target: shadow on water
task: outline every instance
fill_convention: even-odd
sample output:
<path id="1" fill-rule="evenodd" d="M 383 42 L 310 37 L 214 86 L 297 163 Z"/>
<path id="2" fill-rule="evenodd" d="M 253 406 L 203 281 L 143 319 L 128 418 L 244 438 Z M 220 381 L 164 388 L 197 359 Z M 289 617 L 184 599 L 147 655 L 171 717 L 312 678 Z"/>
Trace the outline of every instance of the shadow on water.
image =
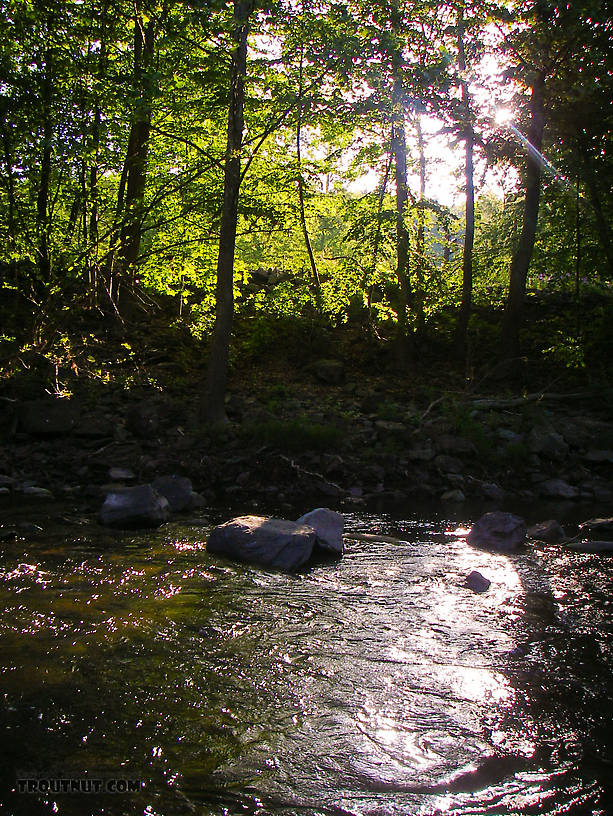
<path id="1" fill-rule="evenodd" d="M 403 816 L 407 814 L 604 814 L 612 812 L 610 751 L 613 739 L 609 702 L 613 691 L 610 599 L 613 568 L 605 557 L 534 548 L 509 556 L 475 550 L 453 531 L 458 522 L 433 515 L 411 520 L 364 514 L 346 516 L 348 530 L 382 535 L 379 542 L 348 541 L 345 559 L 294 575 L 276 574 L 211 558 L 204 549 L 205 529 L 174 526 L 138 537 L 112 534 L 72 520 L 38 537 L 30 535 L 6 544 L 0 567 L 2 602 L 2 763 L 4 812 L 18 814 L 228 814 Z M 128 794 L 11 794 L 19 778 L 142 781 L 142 790 Z M 478 596 L 465 585 L 465 576 L 475 568 L 492 581 L 489 591 Z"/>

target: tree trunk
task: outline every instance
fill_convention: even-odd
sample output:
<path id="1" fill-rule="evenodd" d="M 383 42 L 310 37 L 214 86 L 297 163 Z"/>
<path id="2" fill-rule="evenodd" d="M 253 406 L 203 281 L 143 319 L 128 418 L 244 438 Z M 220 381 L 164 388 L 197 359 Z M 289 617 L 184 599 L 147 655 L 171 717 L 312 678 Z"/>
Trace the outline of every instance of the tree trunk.
<path id="1" fill-rule="evenodd" d="M 131 123 L 125 162 L 125 197 L 122 203 L 122 215 L 118 254 L 119 274 L 124 278 L 128 270 L 132 271 L 138 259 L 140 249 L 150 130 L 151 126 L 151 80 L 148 74 L 153 62 L 155 38 L 155 23 L 152 17 L 144 24 L 142 14 L 142 3 L 138 1 L 135 5 L 134 57 L 133 87 L 137 97 Z"/>
<path id="2" fill-rule="evenodd" d="M 3 157 L 6 170 L 7 182 L 7 201 L 8 205 L 7 220 L 7 224 L 9 232 L 8 238 L 9 248 L 14 249 L 16 242 L 16 209 L 15 186 L 11 145 L 4 113 L 0 119 L 0 128 L 2 136 Z"/>
<path id="3" fill-rule="evenodd" d="M 580 154 L 582 159 L 584 170 L 583 176 L 586 184 L 596 221 L 596 226 L 600 244 L 606 259 L 609 277 L 613 277 L 613 244 L 610 226 L 604 214 L 596 176 L 587 147 L 580 140 L 579 145 Z"/>
<path id="4" fill-rule="evenodd" d="M 425 212 L 424 208 L 426 184 L 426 163 L 423 131 L 419 114 L 418 114 L 415 121 L 418 145 L 420 187 L 419 192 L 419 207 L 417 211 L 417 219 L 418 223 L 415 259 L 415 306 L 417 330 L 419 334 L 423 334 L 425 327 L 424 302 L 425 245 Z"/>
<path id="5" fill-rule="evenodd" d="M 521 233 L 518 246 L 511 263 L 509 289 L 503 322 L 502 338 L 504 358 L 518 360 L 520 352 L 519 336 L 522 318 L 527 276 L 533 252 L 538 218 L 540 191 L 541 167 L 540 155 L 544 128 L 544 104 L 545 74 L 541 70 L 533 80 L 530 107 L 531 118 L 528 133 L 528 152 L 526 162 L 526 189 Z"/>
<path id="6" fill-rule="evenodd" d="M 457 356 L 461 359 L 466 358 L 467 335 L 472 306 L 473 274 L 473 256 L 475 216 L 474 175 L 474 132 L 473 127 L 470 94 L 465 74 L 466 70 L 466 61 L 464 43 L 464 26 L 463 11 L 461 8 L 458 13 L 457 33 L 458 45 L 458 64 L 460 75 L 463 121 L 463 133 L 465 144 L 465 191 L 466 195 L 465 212 L 465 225 L 462 267 L 462 298 L 456 331 L 455 343 Z"/>
<path id="7" fill-rule="evenodd" d="M 238 201 L 241 178 L 241 152 L 244 124 L 244 88 L 246 73 L 247 39 L 252 0 L 234 0 L 234 30 L 233 35 L 236 45 L 232 55 L 230 83 L 230 97 L 225 158 L 223 203 L 221 217 L 216 289 L 216 315 L 206 377 L 200 407 L 200 421 L 213 424 L 226 422 L 225 402 L 231 334 L 234 308 L 233 287 L 234 259 L 238 213 Z"/>
<path id="8" fill-rule="evenodd" d="M 51 273 L 51 261 L 49 248 L 50 226 L 49 197 L 51 174 L 52 143 L 53 131 L 51 109 L 52 90 L 51 85 L 51 52 L 47 49 L 44 61 L 44 76 L 42 80 L 41 94 L 42 110 L 42 146 L 39 187 L 37 197 L 36 221 L 38 241 L 38 270 L 39 282 L 44 285 L 50 281 Z"/>
<path id="9" fill-rule="evenodd" d="M 407 156 L 402 86 L 399 78 L 395 78 L 392 95 L 393 106 L 391 148 L 394 160 L 396 191 L 396 252 L 397 258 L 396 275 L 399 287 L 398 326 L 398 353 L 401 366 L 407 365 L 412 354 L 412 346 L 408 321 L 408 309 L 411 304 L 411 293 L 408 270 L 409 236 L 405 221 L 407 203 L 409 195 L 407 179 Z"/>
<path id="10" fill-rule="evenodd" d="M 313 252 L 305 216 L 304 195 L 304 182 L 302 174 L 301 151 L 301 134 L 303 99 L 303 45 L 301 44 L 299 68 L 298 110 L 297 114 L 296 137 L 297 179 L 300 219 L 303 236 L 311 269 L 312 281 L 315 293 L 316 309 L 320 313 L 322 308 L 321 288 L 319 276 Z"/>

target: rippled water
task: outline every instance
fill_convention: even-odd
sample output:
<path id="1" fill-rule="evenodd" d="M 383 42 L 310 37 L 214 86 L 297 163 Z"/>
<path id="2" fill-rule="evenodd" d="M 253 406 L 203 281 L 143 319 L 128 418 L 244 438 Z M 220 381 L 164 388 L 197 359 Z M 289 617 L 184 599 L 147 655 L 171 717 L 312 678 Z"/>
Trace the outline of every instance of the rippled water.
<path id="1" fill-rule="evenodd" d="M 344 559 L 295 575 L 276 574 L 210 557 L 204 549 L 206 528 L 173 526 L 137 538 L 73 524 L 5 544 L 0 564 L 4 812 L 19 814 L 235 814 L 391 816 L 411 814 L 613 814 L 613 719 L 612 564 L 605 556 L 570 553 L 554 547 L 507 557 L 473 550 L 455 530 L 459 520 L 422 521 L 346 515 L 347 529 L 398 537 L 399 543 L 348 541 Z M 142 791 L 127 795 L 36 795 L 11 793 L 20 777 L 84 777 L 142 779 Z M 493 582 L 488 592 L 479 596 L 465 586 L 466 575 L 476 568 Z"/>

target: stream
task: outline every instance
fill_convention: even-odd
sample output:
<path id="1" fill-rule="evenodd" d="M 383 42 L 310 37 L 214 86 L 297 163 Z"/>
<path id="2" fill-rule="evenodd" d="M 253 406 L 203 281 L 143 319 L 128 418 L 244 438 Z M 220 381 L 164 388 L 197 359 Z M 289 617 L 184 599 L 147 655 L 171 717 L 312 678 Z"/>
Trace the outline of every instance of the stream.
<path id="1" fill-rule="evenodd" d="M 210 557 L 205 550 L 208 527 L 177 522 L 152 532 L 110 532 L 73 513 L 45 524 L 44 532 L 25 526 L 17 539 L 2 542 L 0 593 L 2 768 L 1 814 L 142 814 L 149 816 L 268 814 L 275 816 L 394 816 L 448 814 L 613 814 L 613 556 L 567 552 L 560 546 L 530 546 L 510 557 L 471 549 L 458 529 L 476 518 L 358 513 L 345 514 L 346 530 L 398 538 L 398 542 L 347 540 L 344 558 L 290 576 Z M 18 780 L 59 780 L 116 780 L 119 792 L 18 791 Z M 478 570 L 492 582 L 488 591 L 478 595 L 464 584 L 470 570 Z"/>

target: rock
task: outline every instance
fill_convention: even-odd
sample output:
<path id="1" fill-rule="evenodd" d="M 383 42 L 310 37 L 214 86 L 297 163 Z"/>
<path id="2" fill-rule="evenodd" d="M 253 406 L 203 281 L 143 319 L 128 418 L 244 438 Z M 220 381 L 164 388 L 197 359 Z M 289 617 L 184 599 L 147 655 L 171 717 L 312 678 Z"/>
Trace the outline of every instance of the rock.
<path id="1" fill-rule="evenodd" d="M 75 403 L 68 399 L 52 398 L 35 400 L 24 403 L 19 413 L 19 429 L 25 433 L 36 436 L 60 436 L 69 434 L 76 426 L 79 414 L 79 410 Z"/>
<path id="2" fill-rule="evenodd" d="M 212 530 L 207 543 L 207 552 L 283 571 L 292 571 L 301 567 L 310 559 L 316 540 L 315 530 L 311 527 L 286 520 L 254 516 L 245 516 L 236 518 L 216 527 Z"/>
<path id="3" fill-rule="evenodd" d="M 0 473 L 0 487 L 11 487 L 15 485 L 16 481 L 15 479 L 9 476 Z"/>
<path id="4" fill-rule="evenodd" d="M 166 498 L 169 504 L 171 512 L 178 512 L 190 506 L 190 501 L 193 493 L 191 481 L 187 477 L 183 477 L 176 475 L 167 475 L 156 478 L 152 483 L 152 486 L 155 490 Z"/>
<path id="5" fill-rule="evenodd" d="M 421 445 L 416 446 L 408 450 L 407 457 L 412 461 L 420 461 L 424 462 L 431 461 L 435 456 L 435 451 L 429 439 L 426 442 Z"/>
<path id="6" fill-rule="evenodd" d="M 343 362 L 336 360 L 323 359 L 316 361 L 313 365 L 313 373 L 317 379 L 324 383 L 332 385 L 338 385 L 343 383 L 345 378 L 345 372 Z"/>
<path id="7" fill-rule="evenodd" d="M 539 484 L 538 488 L 541 495 L 554 498 L 571 499 L 576 499 L 579 495 L 579 491 L 574 487 L 570 485 L 565 481 L 561 479 L 549 479 Z"/>
<path id="8" fill-rule="evenodd" d="M 491 585 L 491 581 L 483 576 L 480 572 L 473 570 L 466 578 L 465 583 L 470 589 L 476 593 L 482 593 L 487 591 Z"/>
<path id="9" fill-rule="evenodd" d="M 550 543 L 557 543 L 567 537 L 564 530 L 557 520 L 547 520 L 534 525 L 527 530 L 527 534 L 529 538 Z"/>
<path id="10" fill-rule="evenodd" d="M 109 477 L 112 481 L 131 481 L 136 479 L 136 475 L 132 470 L 125 468 L 115 467 L 110 468 L 108 473 Z"/>
<path id="11" fill-rule="evenodd" d="M 310 526 L 315 530 L 317 538 L 317 545 L 323 550 L 339 555 L 343 553 L 343 536 L 344 520 L 341 514 L 325 508 L 318 508 L 302 516 L 296 522 L 297 524 Z"/>
<path id="12" fill-rule="evenodd" d="M 483 497 L 495 501 L 502 501 L 506 495 L 504 490 L 494 483 L 483 483 L 478 487 Z"/>
<path id="13" fill-rule="evenodd" d="M 574 551 L 599 553 L 606 552 L 613 552 L 613 541 L 607 540 L 600 541 L 588 539 L 577 542 L 573 542 L 567 545 L 567 548 Z"/>
<path id="14" fill-rule="evenodd" d="M 434 464 L 441 473 L 461 473 L 463 469 L 463 464 L 459 459 L 445 454 L 438 454 L 434 460 Z"/>
<path id="15" fill-rule="evenodd" d="M 438 451 L 448 454 L 470 454 L 474 455 L 477 451 L 475 445 L 470 441 L 464 438 L 451 435 L 443 434 L 436 438 L 436 446 Z"/>
<path id="16" fill-rule="evenodd" d="M 146 403 L 141 403 L 130 408 L 126 415 L 126 428 L 137 437 L 145 439 L 149 438 L 159 430 L 159 418 L 157 412 L 154 407 Z"/>
<path id="17" fill-rule="evenodd" d="M 101 524 L 108 526 L 123 528 L 141 528 L 158 527 L 168 519 L 170 509 L 168 500 L 153 489 L 152 485 L 146 484 L 108 493 L 100 511 L 99 519 Z"/>
<path id="18" fill-rule="evenodd" d="M 551 430 L 541 430 L 533 427 L 528 437 L 528 447 L 530 452 L 539 454 L 549 459 L 559 461 L 567 457 L 569 452 L 569 446 L 561 435 L 555 431 Z"/>
<path id="19" fill-rule="evenodd" d="M 191 495 L 189 500 L 188 509 L 193 509 L 195 510 L 204 508 L 207 504 L 207 499 L 199 493 L 192 491 Z"/>
<path id="20" fill-rule="evenodd" d="M 54 498 L 53 493 L 48 489 L 33 485 L 23 487 L 22 491 L 24 495 L 40 498 Z"/>
<path id="21" fill-rule="evenodd" d="M 446 491 L 442 494 L 441 499 L 443 501 L 460 503 L 465 501 L 466 497 L 462 490 L 458 489 L 454 489 Z"/>
<path id="22" fill-rule="evenodd" d="M 8 487 L 0 487 L 0 495 L 9 495 L 11 491 L 10 491 Z"/>
<path id="23" fill-rule="evenodd" d="M 609 450 L 602 450 L 592 449 L 587 451 L 584 457 L 585 460 L 595 463 L 613 463 L 613 451 Z"/>
<path id="24" fill-rule="evenodd" d="M 579 532 L 590 539 L 595 537 L 607 539 L 609 538 L 613 539 L 613 518 L 595 518 L 584 522 L 579 525 Z"/>
<path id="25" fill-rule="evenodd" d="M 526 533 L 526 524 L 522 518 L 510 513 L 499 511 L 494 511 L 485 514 L 474 524 L 466 539 L 469 544 L 481 548 L 504 552 L 514 551 L 525 541 Z"/>
<path id="26" fill-rule="evenodd" d="M 379 436 L 405 437 L 408 432 L 407 426 L 401 422 L 380 419 L 375 421 L 375 429 L 379 432 Z"/>

